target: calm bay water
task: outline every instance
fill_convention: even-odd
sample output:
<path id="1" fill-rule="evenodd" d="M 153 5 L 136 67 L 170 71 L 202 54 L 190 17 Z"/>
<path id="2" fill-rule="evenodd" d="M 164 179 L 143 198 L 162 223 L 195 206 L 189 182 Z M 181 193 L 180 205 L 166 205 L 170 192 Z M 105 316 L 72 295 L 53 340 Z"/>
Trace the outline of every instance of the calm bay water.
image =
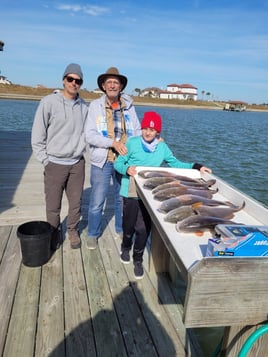
<path id="1" fill-rule="evenodd" d="M 136 106 L 137 113 L 140 119 L 145 111 L 156 111 L 162 116 L 163 122 L 162 136 L 168 144 L 177 158 L 183 161 L 200 162 L 212 168 L 213 173 L 245 193 L 249 195 L 268 206 L 268 173 L 267 156 L 268 152 L 267 137 L 268 112 L 226 112 L 221 110 L 181 109 L 145 106 Z M 8 100 L 0 100 L 0 131 L 31 131 L 32 123 L 38 102 L 34 101 Z"/>
<path id="2" fill-rule="evenodd" d="M 267 161 L 268 149 L 267 136 L 268 112 L 228 112 L 221 110 L 183 109 L 147 107 L 137 107 L 137 112 L 140 118 L 145 110 L 155 110 L 162 116 L 163 122 L 162 136 L 178 159 L 189 162 L 199 162 L 211 168 L 213 173 L 240 190 L 268 206 L 268 168 Z"/>

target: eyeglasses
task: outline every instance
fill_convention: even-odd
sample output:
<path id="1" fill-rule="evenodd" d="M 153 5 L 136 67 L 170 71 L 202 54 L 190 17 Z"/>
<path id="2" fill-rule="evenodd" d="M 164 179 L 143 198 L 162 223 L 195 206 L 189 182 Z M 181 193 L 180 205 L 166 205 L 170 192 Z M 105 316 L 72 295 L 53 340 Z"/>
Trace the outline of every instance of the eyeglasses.
<path id="1" fill-rule="evenodd" d="M 67 76 L 65 77 L 68 82 L 70 83 L 74 81 L 76 82 L 74 83 L 80 86 L 81 84 L 82 86 L 83 80 L 81 79 L 74 78 L 70 76 Z"/>

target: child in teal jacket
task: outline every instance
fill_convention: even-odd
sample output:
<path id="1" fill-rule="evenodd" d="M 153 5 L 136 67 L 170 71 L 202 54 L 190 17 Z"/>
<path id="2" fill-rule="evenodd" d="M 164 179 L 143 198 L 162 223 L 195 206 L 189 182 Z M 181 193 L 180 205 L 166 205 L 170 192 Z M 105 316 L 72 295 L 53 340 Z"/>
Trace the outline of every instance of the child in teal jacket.
<path id="1" fill-rule="evenodd" d="M 123 198 L 123 238 L 121 246 L 121 254 L 120 259 L 122 263 L 126 264 L 130 263 L 130 251 L 132 247 L 134 232 L 135 234 L 135 239 L 133 251 L 134 274 L 136 279 L 142 279 L 144 274 L 142 263 L 144 250 L 151 230 L 151 219 L 141 199 L 130 194 L 131 185 L 130 184 L 130 178 L 136 174 L 136 167 L 140 166 L 159 167 L 165 161 L 170 167 L 179 168 L 199 169 L 201 173 L 207 172 L 211 173 L 210 169 L 198 163 L 188 163 L 180 161 L 175 158 L 168 146 L 164 141 L 159 138 L 162 126 L 162 120 L 159 114 L 155 112 L 145 112 L 141 123 L 142 135 L 129 138 L 126 145 L 128 151 L 126 155 L 122 156 L 118 156 L 114 164 L 115 170 L 122 174 L 121 188 L 120 193 Z"/>

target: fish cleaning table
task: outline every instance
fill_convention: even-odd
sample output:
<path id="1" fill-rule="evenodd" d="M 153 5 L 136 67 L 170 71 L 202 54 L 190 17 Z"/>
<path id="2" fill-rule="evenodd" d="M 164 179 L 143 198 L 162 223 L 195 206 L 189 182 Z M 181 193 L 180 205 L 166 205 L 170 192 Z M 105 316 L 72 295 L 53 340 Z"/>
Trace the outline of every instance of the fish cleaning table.
<path id="1" fill-rule="evenodd" d="M 164 214 L 157 211 L 161 203 L 155 200 L 151 191 L 142 187 L 146 179 L 136 174 L 135 178 L 137 190 L 152 218 L 151 268 L 158 272 L 169 272 L 173 277 L 174 265 L 187 284 L 187 288 L 183 315 L 184 323 L 187 328 L 204 327 L 215 327 L 224 326 L 225 330 L 222 356 L 235 357 L 248 336 L 261 324 L 266 323 L 268 312 L 268 257 L 206 257 L 208 239 L 212 237 L 212 232 L 206 231 L 201 237 L 193 233 L 182 233 L 177 231 L 174 224 L 164 221 Z M 249 225 L 268 225 L 268 209 L 256 201 L 212 174 L 205 174 L 202 178 L 206 181 L 210 179 L 217 179 L 213 188 L 219 188 L 213 199 L 224 201 L 229 201 L 239 206 L 245 201 L 245 206 L 241 211 L 237 212 L 232 220 L 239 223 Z M 151 170 L 164 170 L 193 178 L 201 178 L 198 170 L 166 168 L 138 167 L 136 171 Z M 258 343 L 258 355 L 255 350 L 253 356 L 263 357 L 268 355 L 268 338 L 264 336 L 260 339 L 263 343 Z"/>

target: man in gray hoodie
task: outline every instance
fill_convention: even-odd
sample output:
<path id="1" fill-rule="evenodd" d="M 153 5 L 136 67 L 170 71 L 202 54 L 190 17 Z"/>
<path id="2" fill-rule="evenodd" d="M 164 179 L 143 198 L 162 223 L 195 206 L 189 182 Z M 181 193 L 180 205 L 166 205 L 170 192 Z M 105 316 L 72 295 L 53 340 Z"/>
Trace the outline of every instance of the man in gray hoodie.
<path id="1" fill-rule="evenodd" d="M 85 166 L 84 155 L 86 147 L 84 133 L 84 127 L 88 111 L 88 105 L 79 95 L 79 90 L 83 82 L 83 74 L 81 68 L 78 64 L 72 63 L 66 67 L 62 77 L 64 91 L 48 95 L 41 100 L 36 112 L 32 129 L 32 137 L 31 139 L 33 152 L 35 156 L 44 166 L 44 179 L 46 206 L 46 214 L 48 223 L 53 227 L 52 242 L 51 246 L 53 250 L 58 249 L 61 243 L 60 215 L 63 193 L 65 190 L 69 205 L 67 220 L 67 230 L 70 242 L 71 248 L 75 249 L 81 247 L 81 241 L 78 229 L 81 213 L 81 203 L 85 174 Z"/>

